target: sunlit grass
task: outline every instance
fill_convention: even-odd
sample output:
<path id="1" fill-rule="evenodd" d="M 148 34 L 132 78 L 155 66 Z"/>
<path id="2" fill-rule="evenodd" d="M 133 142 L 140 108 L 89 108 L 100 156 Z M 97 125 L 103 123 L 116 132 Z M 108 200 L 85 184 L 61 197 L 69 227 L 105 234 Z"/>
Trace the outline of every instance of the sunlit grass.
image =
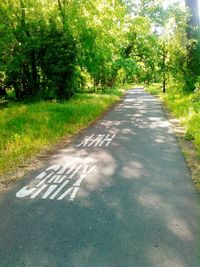
<path id="1" fill-rule="evenodd" d="M 154 84 L 146 85 L 145 88 L 148 92 L 154 95 L 158 95 L 162 92 L 161 85 L 161 84 L 156 83 Z"/>
<path id="2" fill-rule="evenodd" d="M 70 136 L 76 133 L 81 129 L 85 127 L 119 99 L 122 92 L 117 91 L 107 94 L 80 94 L 76 95 L 70 100 L 64 103 L 46 102 L 45 101 L 37 103 L 9 103 L 6 107 L 0 108 L 0 174 L 4 173 L 10 170 L 23 163 L 27 159 L 56 143 L 60 138 Z"/>
<path id="3" fill-rule="evenodd" d="M 119 89 L 126 90 L 128 90 L 138 88 L 142 88 L 145 86 L 142 84 L 129 83 L 125 83 L 124 85 L 119 86 Z"/>
<path id="4" fill-rule="evenodd" d="M 194 144 L 195 144 L 198 151 L 199 157 L 200 155 L 200 98 L 197 94 L 193 93 L 184 93 L 184 92 L 180 90 L 180 88 L 175 85 L 171 86 L 168 87 L 167 92 L 168 93 L 163 94 L 162 89 L 160 84 L 152 84 L 154 85 L 147 86 L 146 89 L 149 92 L 154 94 L 155 95 L 159 95 L 163 100 L 168 108 L 176 118 L 179 118 L 182 125 L 186 128 L 186 132 L 185 137 L 188 140 L 193 140 Z"/>

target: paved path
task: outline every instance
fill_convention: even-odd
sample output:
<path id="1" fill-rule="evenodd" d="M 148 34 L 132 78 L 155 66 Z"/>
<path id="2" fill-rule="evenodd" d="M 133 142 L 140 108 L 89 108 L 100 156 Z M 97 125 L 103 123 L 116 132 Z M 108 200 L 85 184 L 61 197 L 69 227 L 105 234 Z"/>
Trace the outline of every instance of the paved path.
<path id="1" fill-rule="evenodd" d="M 175 136 L 157 100 L 140 89 L 136 89 L 128 92 L 123 102 L 117 106 L 99 121 L 76 138 L 72 144 L 65 147 L 55 154 L 44 164 L 43 168 L 32 173 L 27 177 L 20 181 L 9 191 L 0 195 L 0 267 L 199 267 L 199 205 L 200 201 L 192 183 L 190 173 L 182 155 Z"/>

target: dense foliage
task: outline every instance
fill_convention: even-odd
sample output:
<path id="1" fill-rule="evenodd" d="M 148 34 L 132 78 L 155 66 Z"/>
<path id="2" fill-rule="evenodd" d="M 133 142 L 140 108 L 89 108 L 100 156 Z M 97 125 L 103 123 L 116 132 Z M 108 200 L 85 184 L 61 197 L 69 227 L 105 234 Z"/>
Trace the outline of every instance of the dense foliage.
<path id="1" fill-rule="evenodd" d="M 69 99 L 76 90 L 84 90 L 88 88 L 102 88 L 113 87 L 116 83 L 133 82 L 140 82 L 149 83 L 162 81 L 165 92 L 168 79 L 174 78 L 180 81 L 187 90 L 194 90 L 200 74 L 200 52 L 198 28 L 194 24 L 194 19 L 190 19 L 189 11 L 177 5 L 164 6 L 163 1 L 157 0 L 124 1 L 120 0 L 98 0 L 94 1 L 88 0 L 1 0 L 0 5 L 0 78 L 1 94 L 5 94 L 4 87 L 13 89 L 17 99 L 37 98 L 48 99 Z M 190 9 L 190 1 L 186 1 Z"/>

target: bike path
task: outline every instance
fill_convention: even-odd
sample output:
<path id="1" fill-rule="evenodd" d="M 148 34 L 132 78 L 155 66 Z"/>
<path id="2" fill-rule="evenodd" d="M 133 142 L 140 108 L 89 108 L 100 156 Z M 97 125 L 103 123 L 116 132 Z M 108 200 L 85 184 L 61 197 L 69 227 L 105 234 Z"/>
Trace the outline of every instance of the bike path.
<path id="1" fill-rule="evenodd" d="M 15 184 L 9 191 L 0 194 L 0 267 L 200 267 L 199 232 L 200 219 L 199 198 L 192 182 L 191 175 L 181 152 L 175 135 L 157 99 L 139 88 L 128 91 L 123 101 L 106 114 L 102 119 L 84 131 L 70 144 L 55 152 L 47 161 L 43 163 L 43 167 L 31 173 Z"/>

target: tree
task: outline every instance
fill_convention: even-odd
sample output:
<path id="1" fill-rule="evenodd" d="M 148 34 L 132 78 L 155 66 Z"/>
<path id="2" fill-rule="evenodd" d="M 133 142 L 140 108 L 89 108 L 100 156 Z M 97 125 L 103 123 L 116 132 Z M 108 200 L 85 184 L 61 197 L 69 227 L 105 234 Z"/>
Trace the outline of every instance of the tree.
<path id="1" fill-rule="evenodd" d="M 66 98 L 70 97 L 75 89 L 83 79 L 83 73 L 87 73 L 94 81 L 94 85 L 111 86 L 115 83 L 118 71 L 120 67 L 119 64 L 121 56 L 121 46 L 124 41 L 124 34 L 123 30 L 126 13 L 126 9 L 120 0 L 98 0 L 94 2 L 90 0 L 79 0 L 75 1 L 71 0 L 56 0 L 58 1 L 46 0 L 42 1 L 36 0 L 2 0 L 0 4 L 0 29 L 2 29 L 4 36 L 0 41 L 0 48 L 3 52 L 0 60 L 4 65 L 3 69 L 6 73 L 7 79 L 7 84 L 13 85 L 18 99 L 38 97 L 47 97 Z"/>
<path id="2" fill-rule="evenodd" d="M 64 6 L 61 11 L 61 2 L 56 3 L 47 0 L 42 2 L 30 0 L 29 1 L 23 0 L 18 1 L 12 0 L 3 0 L 0 4 L 0 11 L 1 13 L 0 24 L 5 34 L 2 43 L 3 51 L 1 60 L 5 65 L 4 69 L 7 77 L 7 85 L 13 85 L 18 99 L 23 99 L 39 97 L 44 97 L 69 98 L 73 93 L 72 81 L 75 73 L 76 51 L 76 43 L 69 29 L 67 20 L 63 17 L 64 13 Z M 5 42 L 9 40 L 9 43 Z"/>
<path id="3" fill-rule="evenodd" d="M 119 67 L 118 63 L 120 58 L 121 46 L 124 40 L 124 35 L 122 31 L 124 23 L 125 11 L 125 7 L 118 1 L 105 1 L 99 0 L 94 2 L 92 1 L 80 1 L 78 8 L 74 8 L 73 15 L 70 15 L 73 28 L 74 36 L 78 43 L 78 64 L 81 70 L 85 70 L 89 73 L 93 80 L 94 88 L 98 85 L 104 86 L 111 86 L 115 83 Z M 78 17 L 78 19 L 73 19 Z"/>
<path id="4" fill-rule="evenodd" d="M 200 42 L 199 21 L 199 15 L 198 0 L 185 0 L 185 4 L 189 11 L 189 15 L 187 23 L 187 36 L 188 40 L 187 51 L 187 66 L 186 85 L 187 90 L 194 90 L 195 86 L 194 85 L 200 74 Z"/>
<path id="5" fill-rule="evenodd" d="M 195 29 L 195 28 L 199 26 L 199 13 L 198 0 L 185 0 L 185 4 L 188 9 L 189 9 L 190 15 L 188 21 L 188 36 L 190 39 L 191 35 L 191 31 Z"/>

